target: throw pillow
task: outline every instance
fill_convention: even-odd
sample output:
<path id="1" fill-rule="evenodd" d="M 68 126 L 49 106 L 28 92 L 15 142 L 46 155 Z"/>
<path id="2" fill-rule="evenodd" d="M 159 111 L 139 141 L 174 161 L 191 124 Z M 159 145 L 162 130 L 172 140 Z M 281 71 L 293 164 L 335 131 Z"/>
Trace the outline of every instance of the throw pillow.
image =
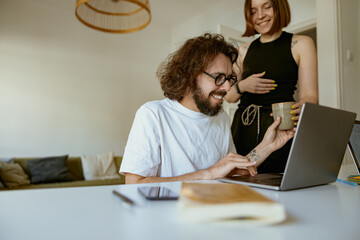
<path id="1" fill-rule="evenodd" d="M 45 183 L 62 182 L 71 180 L 69 171 L 68 167 L 66 163 L 68 157 L 66 154 L 65 156 L 49 157 L 31 160 L 28 161 L 28 166 L 31 176 L 31 183 L 37 184 L 38 183 Z"/>
<path id="2" fill-rule="evenodd" d="M 81 155 L 81 159 L 83 170 L 85 180 L 110 179 L 115 178 L 120 178 L 120 175 L 118 173 L 115 161 L 114 160 L 113 152 L 109 152 L 111 153 L 101 155 L 91 156 Z"/>
<path id="3" fill-rule="evenodd" d="M 12 188 L 30 184 L 30 181 L 28 176 L 23 169 L 18 163 L 12 163 L 0 162 L 0 175 L 3 182 L 6 187 Z"/>
<path id="4" fill-rule="evenodd" d="M 1 163 L 2 162 L 9 163 L 14 163 L 14 158 L 0 158 Z M 1 174 L 0 177 L 0 188 L 5 188 L 5 186 L 2 180 L 1 179 Z"/>

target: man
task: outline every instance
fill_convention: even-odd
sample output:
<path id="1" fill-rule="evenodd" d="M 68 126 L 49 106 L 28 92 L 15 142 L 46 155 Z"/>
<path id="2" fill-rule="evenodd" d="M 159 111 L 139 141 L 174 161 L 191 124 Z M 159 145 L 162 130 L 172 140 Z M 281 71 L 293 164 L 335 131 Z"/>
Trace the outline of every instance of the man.
<path id="1" fill-rule="evenodd" d="M 146 103 L 137 111 L 125 150 L 120 172 L 126 176 L 126 183 L 139 183 L 212 179 L 239 174 L 256 174 L 256 166 L 263 162 L 269 154 L 283 146 L 294 134 L 294 130 L 284 131 L 276 130 L 281 118 L 275 121 L 269 128 L 262 142 L 245 157 L 237 154 L 231 137 L 229 117 L 222 109 L 223 98 L 237 80 L 233 72 L 233 65 L 236 61 L 238 54 L 237 49 L 227 43 L 221 35 L 212 35 L 208 33 L 189 40 L 177 51 L 170 56 L 167 61 L 159 68 L 158 75 L 166 99 Z"/>

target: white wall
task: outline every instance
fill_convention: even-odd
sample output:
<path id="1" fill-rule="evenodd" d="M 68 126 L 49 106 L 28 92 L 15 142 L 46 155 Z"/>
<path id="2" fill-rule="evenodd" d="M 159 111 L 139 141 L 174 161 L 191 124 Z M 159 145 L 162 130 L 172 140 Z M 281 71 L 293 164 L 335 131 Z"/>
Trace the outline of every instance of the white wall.
<path id="1" fill-rule="evenodd" d="M 176 26 L 171 29 L 171 36 L 172 48 L 173 50 L 177 49 L 179 45 L 187 39 L 197 36 L 206 32 L 217 32 L 217 28 L 219 24 L 220 24 L 236 29 L 240 27 L 244 18 L 243 11 L 243 0 L 229 0 L 225 1 L 219 1 L 211 6 L 198 12 L 200 13 L 195 17 L 187 19 L 184 19 L 184 22 Z"/>
<path id="2" fill-rule="evenodd" d="M 340 108 L 339 76 L 339 43 L 338 23 L 337 0 L 316 0 L 317 20 L 317 41 L 319 88 L 319 103 L 323 105 L 338 108 Z"/>
<path id="3" fill-rule="evenodd" d="M 360 93 L 359 95 L 360 87 L 360 30 L 360 4 L 358 0 L 342 0 L 340 5 L 341 15 L 341 33 L 342 65 L 343 91 L 342 104 L 344 109 L 356 112 L 358 115 L 357 119 L 360 119 Z"/>
<path id="4" fill-rule="evenodd" d="M 357 119 L 360 119 L 360 69 L 360 19 L 360 4 L 358 0 L 341 0 L 339 2 L 341 34 L 341 45 L 340 47 L 342 51 L 341 56 L 341 79 L 342 81 L 340 85 L 342 87 L 341 98 L 341 106 L 343 109 L 357 113 Z M 353 164 L 352 158 L 348 151 L 346 151 L 343 164 Z"/>
<path id="5" fill-rule="evenodd" d="M 0 120 L 0 157 L 42 156 L 56 154 L 68 154 L 76 156 L 83 154 L 94 154 L 115 151 L 117 155 L 122 155 L 135 112 L 140 105 L 149 100 L 163 98 L 155 72 L 160 62 L 169 54 L 170 31 L 153 24 L 140 32 L 118 35 L 99 32 L 86 27 L 75 18 L 74 11 L 75 0 L 64 0 L 56 5 L 56 1 L 1 0 L 0 5 Z"/>
<path id="6" fill-rule="evenodd" d="M 320 96 L 320 103 L 326 105 L 344 109 L 358 113 L 357 119 L 359 119 L 360 113 L 360 97 L 358 93 L 360 89 L 359 79 L 360 71 L 359 56 L 360 58 L 360 33 L 359 29 L 360 23 L 360 3 L 356 0 L 317 0 L 317 27 L 319 66 Z M 342 164 L 348 164 L 353 163 L 347 150 Z M 351 51 L 352 55 L 350 60 L 347 59 L 347 50 Z"/>
<path id="7" fill-rule="evenodd" d="M 155 7 L 161 0 L 154 0 L 152 6 L 153 20 L 148 27 L 138 32 L 118 35 L 99 32 L 86 27 L 75 18 L 74 13 L 75 0 L 0 0 L 0 157 L 43 156 L 57 154 L 69 154 L 73 156 L 84 154 L 95 154 L 113 151 L 118 155 L 122 155 L 135 113 L 139 106 L 147 101 L 164 98 L 155 73 L 161 61 L 187 38 L 201 34 L 206 31 L 216 32 L 218 24 L 240 29 L 244 29 L 243 10 L 243 0 L 234 0 L 202 1 L 203 6 L 197 7 L 199 14 L 193 19 L 184 14 L 184 22 L 171 29 L 166 22 L 162 24 L 155 21 L 158 15 L 167 11 Z M 290 0 L 293 16 L 292 24 L 314 18 L 315 14 L 314 0 Z M 162 0 L 164 4 L 170 4 L 169 0 Z M 177 11 L 181 9 L 170 9 Z"/>
<path id="8" fill-rule="evenodd" d="M 228 0 L 224 1 L 219 1 L 211 6 L 211 7 L 199 12 L 197 16 L 193 18 L 187 19 L 182 23 L 172 29 L 171 34 L 172 49 L 176 49 L 184 40 L 198 35 L 208 31 L 211 32 L 217 32 L 217 27 L 219 24 L 244 32 L 245 28 L 244 12 L 243 8 L 244 4 L 244 0 Z M 290 27 L 316 18 L 316 0 L 304 0 L 300 1 L 296 0 L 288 0 L 292 12 L 292 20 L 289 26 Z"/>

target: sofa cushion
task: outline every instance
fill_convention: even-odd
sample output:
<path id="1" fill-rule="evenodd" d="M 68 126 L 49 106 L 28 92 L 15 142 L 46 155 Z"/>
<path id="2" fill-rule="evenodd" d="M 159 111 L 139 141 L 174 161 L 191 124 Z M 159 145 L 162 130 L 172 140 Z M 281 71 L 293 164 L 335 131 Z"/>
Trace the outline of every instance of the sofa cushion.
<path id="1" fill-rule="evenodd" d="M 6 187 L 12 188 L 30 184 L 30 181 L 28 176 L 25 172 L 23 168 L 17 163 L 8 163 L 0 161 L 0 175 L 3 182 Z"/>
<path id="2" fill-rule="evenodd" d="M 27 161 L 28 168 L 30 172 L 31 176 L 31 183 L 35 184 L 40 183 L 45 183 L 62 182 L 71 180 L 69 169 L 66 163 L 68 157 L 66 154 L 65 156 L 49 157 L 31 160 Z"/>
<path id="3" fill-rule="evenodd" d="M 25 185 L 20 187 L 14 188 L 7 188 L 1 189 L 2 191 L 7 190 L 13 191 L 14 190 L 35 189 L 59 188 L 76 187 L 87 187 L 94 186 L 115 185 L 125 184 L 125 179 L 122 175 L 121 178 L 112 179 L 94 180 L 85 181 L 85 180 L 74 181 L 66 182 L 49 183 L 35 184 Z"/>
<path id="4" fill-rule="evenodd" d="M 105 154 L 101 155 L 91 156 L 81 155 L 81 159 L 83 170 L 85 180 L 109 179 L 116 178 L 120 178 L 120 175 L 118 173 L 116 164 L 114 160 L 113 152 L 112 152 Z"/>
<path id="5" fill-rule="evenodd" d="M 67 165 L 69 169 L 70 174 L 73 181 L 84 180 L 84 178 L 82 166 L 81 159 L 80 157 L 68 157 L 67 164 Z"/>
<path id="6" fill-rule="evenodd" d="M 14 163 L 14 158 L 0 158 L 1 163 L 2 162 L 9 163 Z M 5 186 L 2 180 L 1 179 L 1 174 L 0 177 L 0 188 L 5 188 Z"/>

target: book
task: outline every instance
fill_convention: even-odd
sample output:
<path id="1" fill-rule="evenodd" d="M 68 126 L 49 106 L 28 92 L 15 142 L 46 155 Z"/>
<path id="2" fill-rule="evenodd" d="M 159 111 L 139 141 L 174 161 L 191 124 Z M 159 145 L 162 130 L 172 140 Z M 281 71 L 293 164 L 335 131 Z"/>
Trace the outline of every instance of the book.
<path id="1" fill-rule="evenodd" d="M 283 205 L 268 198 L 254 190 L 249 186 L 227 183 L 217 183 L 213 184 L 205 183 L 198 183 L 184 182 L 182 185 L 178 202 L 179 208 L 179 217 L 181 222 L 196 223 L 208 223 L 232 225 L 264 225 L 277 224 L 283 222 L 286 218 L 286 213 Z"/>
<path id="2" fill-rule="evenodd" d="M 355 183 L 360 184 L 360 175 L 349 175 L 347 178 L 347 180 Z"/>

